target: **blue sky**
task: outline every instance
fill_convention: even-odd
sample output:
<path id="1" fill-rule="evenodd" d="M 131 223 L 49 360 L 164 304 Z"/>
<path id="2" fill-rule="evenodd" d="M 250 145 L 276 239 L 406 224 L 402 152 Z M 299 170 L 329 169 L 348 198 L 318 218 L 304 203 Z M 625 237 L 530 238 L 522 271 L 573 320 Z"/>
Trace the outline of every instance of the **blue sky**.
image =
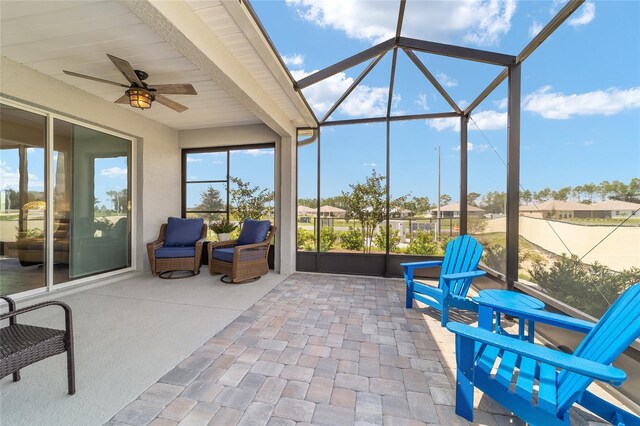
<path id="1" fill-rule="evenodd" d="M 521 183 L 526 189 L 536 190 L 616 180 L 626 182 L 640 175 L 640 50 L 639 1 L 586 2 L 522 65 Z M 394 36 L 399 1 L 362 1 L 302 0 L 268 1 L 253 0 L 252 5 L 296 80 Z M 408 0 L 403 31 L 404 36 L 516 55 L 565 3 L 557 1 L 490 1 L 478 0 L 443 2 Z M 391 190 L 393 195 L 426 195 L 435 201 L 437 190 L 437 148 L 442 147 L 442 191 L 458 200 L 459 174 L 459 134 L 454 120 L 395 122 L 391 129 Z M 322 137 L 322 197 L 336 195 L 370 173 L 372 168 L 385 173 L 385 124 L 325 127 Z M 469 192 L 506 191 L 506 169 L 500 157 L 506 160 L 506 82 L 476 109 L 469 127 Z M 459 105 L 466 106 L 501 71 L 499 67 L 425 54 L 417 55 Z M 448 106 L 404 54 L 399 51 L 392 115 L 450 111 Z M 385 115 L 391 59 L 390 51 L 331 118 L 343 119 Z M 322 116 L 367 64 L 362 64 L 303 91 L 318 116 Z M 299 177 L 299 197 L 315 196 L 315 147 L 301 150 Z"/>

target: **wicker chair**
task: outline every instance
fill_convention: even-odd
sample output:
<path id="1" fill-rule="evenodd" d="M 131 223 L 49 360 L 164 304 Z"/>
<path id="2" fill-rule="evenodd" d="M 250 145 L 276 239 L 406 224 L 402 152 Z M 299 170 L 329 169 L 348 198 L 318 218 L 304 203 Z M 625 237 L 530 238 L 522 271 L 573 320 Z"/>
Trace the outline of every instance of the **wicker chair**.
<path id="1" fill-rule="evenodd" d="M 0 296 L 9 304 L 9 312 L 0 315 L 0 321 L 9 319 L 9 325 L 0 329 L 0 379 L 13 373 L 13 382 L 20 381 L 20 370 L 25 367 L 36 362 L 67 351 L 68 394 L 75 395 L 75 377 L 72 314 L 70 307 L 65 303 L 57 301 L 44 302 L 16 310 L 15 302 L 11 298 L 4 296 Z M 65 330 L 60 330 L 17 323 L 16 319 L 17 315 L 53 305 L 61 306 L 65 312 Z"/>
<path id="2" fill-rule="evenodd" d="M 193 273 L 186 276 L 193 276 L 199 274 L 202 261 L 202 252 L 207 233 L 207 225 L 202 223 L 200 238 L 195 241 L 192 246 L 186 247 L 171 247 L 165 246 L 165 242 L 168 224 L 162 224 L 158 238 L 154 241 L 147 244 L 147 250 L 152 274 L 161 278 L 184 278 L 185 276 L 172 277 L 174 271 L 189 271 Z M 187 255 L 179 254 L 175 257 L 158 257 L 158 249 L 171 248 L 177 251 L 184 251 Z"/>
<path id="3" fill-rule="evenodd" d="M 208 250 L 209 273 L 212 275 L 217 274 L 223 274 L 221 280 L 226 283 L 239 283 L 253 281 L 268 273 L 268 254 L 272 240 L 276 230 L 276 226 L 270 226 L 265 240 L 258 243 L 242 245 L 238 245 L 238 240 L 234 240 L 218 242 L 209 242 L 207 250 Z M 221 249 L 229 249 L 233 248 L 232 261 L 221 260 L 214 257 L 214 250 Z"/>

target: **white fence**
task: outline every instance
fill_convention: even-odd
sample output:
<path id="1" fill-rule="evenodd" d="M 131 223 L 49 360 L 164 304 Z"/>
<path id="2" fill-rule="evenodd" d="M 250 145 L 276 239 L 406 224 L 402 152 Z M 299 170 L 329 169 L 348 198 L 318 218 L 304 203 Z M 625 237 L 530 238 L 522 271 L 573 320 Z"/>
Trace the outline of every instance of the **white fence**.
<path id="1" fill-rule="evenodd" d="M 532 243 L 550 252 L 558 254 L 568 253 L 568 249 L 580 258 L 588 252 L 590 253 L 583 259 L 583 263 L 592 263 L 596 261 L 614 270 L 618 271 L 632 267 L 640 267 L 640 227 L 629 227 L 601 226 L 578 225 L 529 217 L 520 216 L 520 235 Z M 485 232 L 506 232 L 506 218 L 490 219 Z M 590 252 L 589 251 L 608 235 L 610 235 Z"/>

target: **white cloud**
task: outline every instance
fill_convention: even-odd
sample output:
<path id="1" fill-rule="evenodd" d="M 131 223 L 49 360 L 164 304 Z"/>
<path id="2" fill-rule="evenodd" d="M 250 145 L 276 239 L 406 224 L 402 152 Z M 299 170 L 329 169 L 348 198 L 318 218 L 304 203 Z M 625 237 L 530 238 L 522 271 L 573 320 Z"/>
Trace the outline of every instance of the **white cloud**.
<path id="1" fill-rule="evenodd" d="M 274 155 L 273 149 L 246 149 L 248 150 L 244 150 L 240 151 L 241 153 L 253 156 L 254 157 L 262 156 L 267 155 Z"/>
<path id="2" fill-rule="evenodd" d="M 494 103 L 498 109 L 504 110 L 505 109 L 508 107 L 508 99 L 506 96 L 505 98 L 495 101 L 494 102 Z"/>
<path id="3" fill-rule="evenodd" d="M 567 22 L 570 25 L 575 27 L 588 24 L 595 19 L 595 3 L 591 2 L 587 2 L 582 5 L 581 10 L 581 14 L 570 18 Z"/>
<path id="4" fill-rule="evenodd" d="M 374 162 L 368 163 L 366 162 L 361 166 L 366 167 L 373 167 L 371 168 L 377 167 L 378 164 Z"/>
<path id="5" fill-rule="evenodd" d="M 534 20 L 530 26 L 529 29 L 529 36 L 532 38 L 538 34 L 543 28 L 545 26 L 539 22 Z"/>
<path id="6" fill-rule="evenodd" d="M 422 93 L 421 93 L 416 97 L 418 98 L 414 101 L 416 105 L 418 105 L 422 110 L 426 111 L 430 110 L 430 107 L 428 103 L 427 96 L 426 94 Z"/>
<path id="7" fill-rule="evenodd" d="M 545 86 L 524 98 L 524 110 L 540 114 L 543 118 L 554 119 L 568 119 L 576 115 L 612 115 L 627 109 L 640 108 L 640 86 L 624 90 L 615 88 L 577 94 L 566 95 L 560 92 L 552 92 L 552 86 Z"/>
<path id="8" fill-rule="evenodd" d="M 113 178 L 126 177 L 127 175 L 127 168 L 113 167 L 109 168 L 100 170 L 100 175 L 103 176 Z"/>
<path id="9" fill-rule="evenodd" d="M 461 38 L 468 42 L 480 45 L 496 45 L 499 39 L 509 31 L 516 6 L 515 0 L 464 0 L 453 2 L 418 1 L 410 3 L 411 12 L 405 15 L 402 36 L 446 42 Z M 285 0 L 288 5 L 296 8 L 300 17 L 321 27 L 325 27 L 344 32 L 348 37 L 377 43 L 395 36 L 399 3 L 395 1 L 376 1 L 356 0 L 346 1 L 324 0 Z"/>
<path id="10" fill-rule="evenodd" d="M 492 130 L 507 129 L 507 120 L 508 116 L 507 112 L 501 112 L 490 110 L 485 111 L 481 111 L 475 114 L 471 113 L 471 117 L 475 122 L 481 131 Z M 469 129 L 473 130 L 477 130 L 476 126 L 470 122 Z"/>
<path id="11" fill-rule="evenodd" d="M 386 113 L 388 94 L 388 87 L 371 87 L 360 83 L 341 105 L 338 110 L 345 115 L 353 117 L 361 117 L 365 116 L 369 117 L 385 115 Z M 323 116 L 333 105 L 338 98 L 350 87 L 354 80 L 353 78 L 347 76 L 344 72 L 340 72 L 307 88 L 303 89 L 303 93 L 310 105 L 319 116 Z M 308 73 L 301 70 L 295 70 L 291 72 L 293 77 L 298 80 L 314 72 Z M 399 97 L 394 96 L 394 102 L 399 102 Z"/>
<path id="12" fill-rule="evenodd" d="M 200 158 L 196 158 L 188 156 L 187 158 L 187 162 L 189 163 L 200 162 L 203 160 Z"/>
<path id="13" fill-rule="evenodd" d="M 440 131 L 448 130 L 459 131 L 459 124 L 460 118 L 438 118 L 436 119 L 431 119 L 427 120 L 427 125 L 430 127 Z"/>
<path id="14" fill-rule="evenodd" d="M 2 185 L 0 189 L 12 189 L 19 192 L 20 178 L 20 172 L 18 171 L 13 172 L 10 166 L 6 166 L 6 162 L 0 162 L 0 181 Z M 28 177 L 28 185 L 30 189 L 37 188 L 44 188 L 44 181 L 40 180 L 38 176 L 29 172 Z"/>
<path id="15" fill-rule="evenodd" d="M 488 144 L 481 144 L 477 145 L 470 142 L 467 142 L 467 151 L 472 152 L 470 151 L 480 152 L 484 152 L 490 149 L 490 145 Z M 458 151 L 460 151 L 460 145 L 457 145 L 457 146 L 453 148 L 453 150 Z"/>
<path id="16" fill-rule="evenodd" d="M 440 84 L 446 87 L 454 87 L 458 85 L 458 81 L 454 79 L 444 73 L 437 73 L 436 78 Z"/>
<path id="17" fill-rule="evenodd" d="M 507 126 L 507 113 L 490 110 L 473 113 L 470 117 L 474 120 L 469 122 L 468 129 L 471 131 L 478 130 L 478 128 L 483 131 L 505 129 Z M 432 119 L 427 121 L 428 126 L 439 131 L 450 130 L 455 131 L 459 131 L 460 127 L 460 118 L 448 118 Z M 473 122 L 477 123 L 477 128 L 476 126 Z"/>
<path id="18" fill-rule="evenodd" d="M 291 55 L 283 55 L 282 58 L 284 62 L 288 67 L 293 68 L 291 67 L 301 68 L 304 64 L 304 55 L 300 54 L 293 54 Z"/>

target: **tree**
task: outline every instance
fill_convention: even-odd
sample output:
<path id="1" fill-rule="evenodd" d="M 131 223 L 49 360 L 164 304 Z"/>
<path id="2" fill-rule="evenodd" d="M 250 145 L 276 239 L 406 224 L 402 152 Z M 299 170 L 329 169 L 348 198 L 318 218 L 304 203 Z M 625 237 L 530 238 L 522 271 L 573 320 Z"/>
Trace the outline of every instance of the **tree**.
<path id="1" fill-rule="evenodd" d="M 481 202 L 482 206 L 487 212 L 497 214 L 501 213 L 505 213 L 506 193 L 504 192 L 490 191 L 484 195 Z"/>
<path id="2" fill-rule="evenodd" d="M 404 204 L 403 208 L 411 211 L 411 216 L 418 216 L 425 213 L 429 211 L 431 207 L 429 198 L 425 196 L 426 197 L 414 197 L 410 200 L 407 200 Z"/>
<path id="3" fill-rule="evenodd" d="M 481 195 L 480 193 L 475 192 L 471 192 L 467 194 L 467 204 L 474 206 L 477 206 L 476 201 Z"/>
<path id="4" fill-rule="evenodd" d="M 258 186 L 252 187 L 250 182 L 246 182 L 236 177 L 232 177 L 231 182 L 236 186 L 230 190 L 231 202 L 234 214 L 241 223 L 248 219 L 259 219 L 268 213 L 269 209 L 269 203 L 273 201 L 275 197 L 274 192 L 267 189 L 263 189 Z"/>
<path id="5" fill-rule="evenodd" d="M 552 198 L 552 191 L 549 187 L 545 188 L 540 191 L 534 193 L 533 197 L 536 202 L 540 203 L 548 200 Z"/>
<path id="6" fill-rule="evenodd" d="M 371 176 L 367 177 L 364 183 L 350 184 L 351 192 L 342 192 L 342 196 L 345 202 L 345 207 L 346 213 L 345 217 L 347 221 L 354 220 L 359 221 L 363 237 L 363 252 L 371 252 L 373 240 L 374 232 L 377 226 L 385 220 L 386 216 L 386 189 L 383 183 L 387 177 L 382 175 L 378 175 L 374 169 Z M 400 197 L 390 201 L 390 209 L 398 208 L 405 202 L 406 197 Z"/>
<path id="7" fill-rule="evenodd" d="M 565 187 L 563 187 L 556 191 L 552 191 L 552 196 L 554 200 L 567 201 L 568 198 L 572 190 L 573 189 L 569 186 Z"/>
<path id="8" fill-rule="evenodd" d="M 531 191 L 529 190 L 525 190 L 520 192 L 520 200 L 522 204 L 522 202 L 525 204 L 531 204 L 533 200 L 533 195 Z"/>
<path id="9" fill-rule="evenodd" d="M 200 195 L 201 199 L 200 203 L 193 209 L 200 211 L 218 211 L 225 210 L 225 206 L 221 197 L 220 191 L 214 188 L 213 185 L 209 185 Z M 218 218 L 219 213 L 202 213 L 201 217 L 206 220 L 209 227 L 210 227 L 212 222 Z"/>
<path id="10" fill-rule="evenodd" d="M 106 192 L 106 193 L 111 199 L 112 205 L 112 209 L 116 212 L 118 212 L 120 207 L 119 204 L 118 191 L 112 190 L 111 190 Z"/>
<path id="11" fill-rule="evenodd" d="M 582 191 L 581 191 L 584 196 L 589 199 L 589 200 L 592 204 L 594 195 L 597 191 L 597 185 L 596 185 L 592 183 L 588 183 L 590 184 L 585 184 L 581 186 Z"/>
<path id="12" fill-rule="evenodd" d="M 453 198 L 449 195 L 447 194 L 443 194 L 440 196 L 440 200 L 441 206 L 445 206 L 451 203 L 452 199 Z"/>

